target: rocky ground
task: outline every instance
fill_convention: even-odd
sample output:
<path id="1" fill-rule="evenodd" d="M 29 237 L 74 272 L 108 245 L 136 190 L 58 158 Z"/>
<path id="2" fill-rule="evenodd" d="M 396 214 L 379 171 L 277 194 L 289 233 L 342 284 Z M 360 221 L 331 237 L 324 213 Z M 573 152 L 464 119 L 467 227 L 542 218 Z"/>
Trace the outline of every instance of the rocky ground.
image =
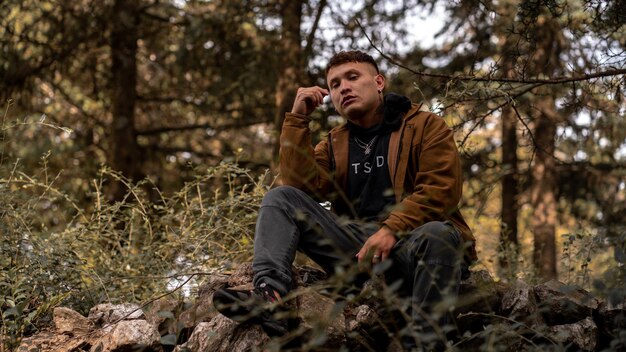
<path id="1" fill-rule="evenodd" d="M 180 302 L 169 296 L 153 302 L 144 309 L 134 304 L 102 304 L 92 308 L 87 318 L 70 308 L 58 307 L 53 310 L 54 327 L 23 340 L 17 351 L 23 352 L 74 351 L 108 352 L 135 351 L 252 351 L 256 350 L 401 351 L 397 339 L 381 315 L 381 296 L 386 291 L 374 283 L 368 283 L 358 299 L 334 300 L 318 285 L 325 276 L 321 271 L 307 267 L 298 267 L 293 273 L 299 287 L 288 301 L 298 326 L 291 335 L 281 339 L 270 339 L 257 325 L 236 323 L 213 310 L 211 296 L 216 289 L 225 285 L 231 287 L 251 287 L 251 265 L 246 263 L 231 275 L 211 275 L 193 303 Z M 486 271 L 477 271 L 462 283 L 459 298 L 454 310 L 455 322 L 449 346 L 451 350 L 491 350 L 500 351 L 567 350 L 595 351 L 620 349 L 619 336 L 626 331 L 625 309 L 621 306 L 615 307 L 593 297 L 582 289 L 554 281 L 532 286 L 520 281 L 507 285 L 496 283 Z"/>

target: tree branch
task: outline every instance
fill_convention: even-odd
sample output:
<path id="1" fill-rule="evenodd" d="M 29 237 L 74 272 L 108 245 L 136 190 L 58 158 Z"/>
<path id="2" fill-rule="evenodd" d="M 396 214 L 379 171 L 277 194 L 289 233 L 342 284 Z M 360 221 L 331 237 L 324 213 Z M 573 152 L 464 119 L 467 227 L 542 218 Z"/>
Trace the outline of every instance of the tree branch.
<path id="1" fill-rule="evenodd" d="M 269 123 L 274 120 L 270 118 L 262 120 L 240 121 L 227 124 L 214 125 L 209 123 L 201 124 L 196 124 L 180 126 L 162 127 L 147 130 L 139 131 L 138 130 L 137 135 L 147 136 L 170 132 L 176 132 L 193 130 L 198 129 L 210 129 L 216 132 L 220 132 L 231 129 L 238 128 L 247 127 L 263 123 Z"/>
<path id="2" fill-rule="evenodd" d="M 530 79 L 524 78 L 514 78 L 492 77 L 488 76 L 484 77 L 475 76 L 442 74 L 423 72 L 415 70 L 407 66 L 402 64 L 388 55 L 384 54 L 372 41 L 365 31 L 360 22 L 356 20 L 357 23 L 362 30 L 366 38 L 370 44 L 381 56 L 394 65 L 404 69 L 418 76 L 450 80 L 463 81 L 486 82 L 498 82 L 524 84 L 539 84 L 543 85 L 560 84 L 590 80 L 598 78 L 617 76 L 626 74 L 626 68 L 619 69 L 617 68 L 574 76 L 569 76 L 557 77 L 549 79 L 534 78 Z"/>
<path id="3" fill-rule="evenodd" d="M 303 53 L 304 53 L 303 58 L 306 60 L 311 56 L 315 34 L 317 31 L 322 14 L 327 4 L 327 0 L 320 0 L 317 11 L 316 16 L 314 21 L 310 32 L 307 37 L 307 41 L 306 46 Z"/>
<path id="4" fill-rule="evenodd" d="M 490 110 L 486 113 L 481 116 L 475 124 L 471 127 L 469 132 L 465 136 L 463 140 L 461 141 L 460 146 L 462 147 L 465 143 L 469 137 L 474 131 L 485 119 L 496 111 L 500 109 L 509 104 L 514 105 L 514 100 L 519 97 L 536 88 L 542 84 L 536 84 L 532 85 L 510 97 L 503 103 Z M 460 126 L 466 122 L 464 122 L 451 127 L 454 129 L 458 128 Z"/>
<path id="5" fill-rule="evenodd" d="M 194 155 L 198 157 L 212 159 L 220 161 L 224 160 L 224 156 L 216 155 L 212 153 L 206 152 L 195 151 L 191 148 L 169 147 L 162 147 L 157 145 L 153 145 L 149 147 L 158 152 L 169 154 L 180 153 L 189 153 Z M 264 163 L 256 161 L 248 160 L 237 160 L 237 165 L 243 165 L 250 168 L 268 168 L 271 166 L 267 163 Z"/>

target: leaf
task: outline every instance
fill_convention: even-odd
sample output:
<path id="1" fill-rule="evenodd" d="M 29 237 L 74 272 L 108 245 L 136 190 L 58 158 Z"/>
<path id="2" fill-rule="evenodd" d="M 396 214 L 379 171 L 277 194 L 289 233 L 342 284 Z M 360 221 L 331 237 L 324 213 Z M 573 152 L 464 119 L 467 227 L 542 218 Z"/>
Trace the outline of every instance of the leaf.
<path id="1" fill-rule="evenodd" d="M 159 311 L 158 313 L 157 311 L 157 316 L 165 318 L 176 319 L 171 311 Z"/>
<path id="2" fill-rule="evenodd" d="M 25 321 L 29 323 L 33 322 L 33 320 L 37 317 L 38 313 L 38 311 L 36 310 L 31 312 L 30 312 L 25 320 Z"/>
<path id="3" fill-rule="evenodd" d="M 373 273 L 376 275 L 383 274 L 386 270 L 390 268 L 392 263 L 391 262 L 390 260 L 387 260 L 383 261 L 374 265 L 373 269 Z"/>
<path id="4" fill-rule="evenodd" d="M 169 335 L 162 336 L 160 340 L 161 344 L 164 345 L 175 346 L 177 341 L 177 338 L 175 334 L 167 334 Z"/>
<path id="5" fill-rule="evenodd" d="M 3 312 L 2 316 L 5 318 L 12 316 L 18 316 L 18 312 L 16 308 L 14 307 L 12 307 Z"/>

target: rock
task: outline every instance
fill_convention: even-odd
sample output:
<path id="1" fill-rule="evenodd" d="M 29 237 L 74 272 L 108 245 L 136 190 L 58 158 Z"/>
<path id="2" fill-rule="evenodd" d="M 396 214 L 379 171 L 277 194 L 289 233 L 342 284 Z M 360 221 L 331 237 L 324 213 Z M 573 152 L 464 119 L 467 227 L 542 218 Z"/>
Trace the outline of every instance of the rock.
<path id="1" fill-rule="evenodd" d="M 616 339 L 622 331 L 626 330 L 626 308 L 623 303 L 615 304 L 611 304 L 608 302 L 601 302 L 598 312 L 597 320 L 600 334 L 601 336 L 600 341 L 601 345 L 599 349 L 602 350 L 606 349 L 610 347 L 609 342 Z M 622 344 L 621 348 L 625 348 Z"/>
<path id="2" fill-rule="evenodd" d="M 91 321 L 77 312 L 69 308 L 63 307 L 56 307 L 53 311 L 53 320 L 57 331 L 62 334 L 67 334 L 71 336 L 81 336 L 93 330 L 94 326 Z"/>
<path id="3" fill-rule="evenodd" d="M 323 280 L 328 278 L 328 275 L 323 271 L 319 269 L 309 266 L 301 266 L 299 267 L 294 267 L 293 276 L 295 286 L 300 287 L 305 287 L 310 286 Z"/>
<path id="4" fill-rule="evenodd" d="M 394 298 L 392 289 L 379 280 L 368 280 L 360 290 L 351 292 L 320 291 L 309 286 L 327 277 L 322 271 L 311 267 L 294 268 L 294 282 L 297 286 L 285 299 L 291 319 L 299 326 L 286 337 L 270 339 L 257 324 L 237 323 L 215 312 L 212 303 L 212 295 L 217 288 L 224 286 L 240 289 L 252 289 L 252 273 L 250 264 L 243 264 L 230 277 L 218 274 L 208 276 L 205 284 L 198 290 L 199 296 L 193 305 L 185 311 L 185 304 L 175 299 L 165 298 L 154 302 L 146 314 L 135 304 L 104 304 L 93 307 L 87 319 L 69 308 L 58 308 L 54 310 L 55 331 L 45 331 L 24 339 L 17 351 L 22 352 L 76 352 L 80 351 L 117 352 L 136 350 L 153 351 L 219 351 L 230 352 L 254 350 L 341 350 L 402 351 L 398 343 L 405 316 L 401 314 L 406 307 L 407 301 Z M 455 311 L 458 333 L 455 345 L 463 350 L 477 350 L 496 342 L 503 351 L 525 351 L 541 346 L 553 349 L 555 341 L 569 349 L 590 351 L 614 348 L 626 324 L 626 309 L 621 305 L 612 306 L 597 300 L 584 290 L 554 281 L 532 287 L 520 281 L 507 286 L 494 281 L 487 271 L 478 271 L 461 284 L 458 307 Z M 329 299 L 328 294 L 339 295 L 337 300 Z M 579 320 L 571 321 L 581 315 Z"/>
<path id="5" fill-rule="evenodd" d="M 472 273 L 468 279 L 461 281 L 459 289 L 459 311 L 464 312 L 468 311 L 488 313 L 494 312 L 498 310 L 500 306 L 500 302 L 504 291 L 501 284 L 494 281 L 488 271 L 483 270 Z"/>
<path id="6" fill-rule="evenodd" d="M 218 289 L 224 286 L 230 281 L 228 276 L 216 274 L 208 276 L 203 284 L 199 289 L 197 298 L 193 304 L 179 315 L 178 322 L 181 328 L 192 330 L 198 323 L 210 321 L 217 313 L 213 307 L 212 298 L 214 292 Z M 249 281 L 247 280 L 239 280 L 242 281 Z"/>
<path id="7" fill-rule="evenodd" d="M 507 286 L 493 282 L 489 282 L 485 273 L 476 279 L 481 283 L 477 285 L 476 293 L 481 300 L 475 301 L 477 305 L 471 304 L 463 308 L 470 312 L 457 317 L 457 325 L 460 335 L 471 336 L 471 332 L 477 334 L 482 338 L 472 338 L 462 341 L 460 350 L 478 350 L 483 349 L 482 343 L 488 340 L 497 341 L 498 345 L 507 347 L 497 350 L 508 351 L 523 351 L 528 342 L 524 335 L 532 336 L 533 334 L 529 327 L 534 326 L 541 326 L 543 322 L 537 308 L 537 303 L 534 296 L 533 288 L 524 282 L 519 280 Z M 488 312 L 481 313 L 480 309 L 492 309 Z M 491 293 L 494 297 L 485 297 Z M 472 273 L 472 279 L 476 276 Z"/>
<path id="8" fill-rule="evenodd" d="M 90 351 L 93 352 L 117 352 L 138 350 L 147 352 L 152 351 L 159 352 L 163 350 L 160 343 L 160 336 L 155 326 L 150 324 L 145 320 L 125 320 L 115 324 L 111 330 L 94 343 Z"/>
<path id="9" fill-rule="evenodd" d="M 566 324 L 548 327 L 548 336 L 553 340 L 561 343 L 565 345 L 571 343 L 575 344 L 578 349 L 585 351 L 595 351 L 598 338 L 598 328 L 591 317 L 588 317 L 580 321 L 572 324 Z"/>
<path id="10" fill-rule="evenodd" d="M 146 321 L 157 327 L 158 330 L 161 335 L 173 334 L 177 334 L 177 327 L 175 323 L 183 303 L 169 295 L 154 302 L 146 312 Z"/>
<path id="11" fill-rule="evenodd" d="M 23 339 L 15 352 L 67 352 L 82 351 L 84 346 L 88 346 L 87 339 L 83 338 L 70 337 L 69 335 L 56 333 L 49 331 L 48 332 L 44 331 L 30 337 Z"/>
<path id="12" fill-rule="evenodd" d="M 487 270 L 479 270 L 471 273 L 467 279 L 461 281 L 459 289 L 459 295 L 461 296 L 479 293 L 484 292 L 489 292 L 492 296 L 501 297 L 503 293 L 503 284 L 495 281 L 491 275 Z"/>
<path id="13" fill-rule="evenodd" d="M 407 351 L 403 348 L 398 340 L 394 339 L 389 344 L 389 345 L 385 351 L 388 352 L 403 352 Z"/>
<path id="14" fill-rule="evenodd" d="M 389 339 L 384 327 L 380 324 L 381 318 L 371 306 L 362 304 L 351 309 L 348 306 L 344 313 L 346 321 L 346 333 L 348 350 L 353 351 L 371 351 L 380 350 L 389 344 Z"/>
<path id="15" fill-rule="evenodd" d="M 556 280 L 551 280 L 543 284 L 536 285 L 534 289 L 535 295 L 544 319 L 548 325 L 558 325 L 575 323 L 593 314 L 599 307 L 599 301 L 593 297 L 590 293 L 579 287 L 566 285 Z"/>
<path id="16" fill-rule="evenodd" d="M 459 294 L 457 307 L 454 312 L 457 317 L 457 324 L 462 331 L 475 331 L 484 325 L 489 324 L 489 314 L 499 311 L 501 300 L 503 294 L 499 284 L 494 281 L 488 271 L 484 270 L 480 270 L 472 273 L 468 279 L 462 281 L 459 288 Z"/>
<path id="17" fill-rule="evenodd" d="M 258 325 L 239 324 L 221 315 L 216 315 L 211 321 L 199 323 L 195 328 L 188 341 L 184 344 L 177 346 L 173 352 L 198 352 L 202 351 L 221 352 L 225 352 L 246 351 L 251 350 L 255 347 L 259 348 L 267 343 L 269 339 Z"/>
<path id="18" fill-rule="evenodd" d="M 234 287 L 248 285 L 252 285 L 253 272 L 252 267 L 252 263 L 244 263 L 238 267 L 228 280 L 228 287 Z"/>
<path id="19" fill-rule="evenodd" d="M 472 272 L 470 276 L 465 280 L 462 281 L 459 288 L 459 295 L 463 295 L 470 294 L 476 292 L 488 290 L 494 290 L 496 284 L 490 273 L 486 270 L 479 270 L 481 271 Z"/>
<path id="20" fill-rule="evenodd" d="M 198 296 L 200 297 L 207 296 L 211 296 L 218 289 L 225 285 L 229 281 L 229 276 L 220 274 L 214 274 L 207 276 L 198 290 Z"/>
<path id="21" fill-rule="evenodd" d="M 483 339 L 491 339 L 490 334 L 495 334 L 512 345 L 520 345 L 519 336 L 506 334 L 510 331 L 519 331 L 519 327 L 513 327 L 505 320 L 497 317 L 500 316 L 513 317 L 522 321 L 537 322 L 536 304 L 532 295 L 532 288 L 520 280 L 507 286 L 494 280 L 487 270 L 471 272 L 470 278 L 462 281 L 460 286 L 458 307 L 454 310 L 455 320 L 459 336 L 477 334 L 482 338 L 474 338 L 462 341 L 461 350 L 480 350 Z M 530 314 L 533 319 L 527 319 Z"/>
<path id="22" fill-rule="evenodd" d="M 346 325 L 345 318 L 343 314 L 343 304 L 335 302 L 329 298 L 322 295 L 312 290 L 305 290 L 300 291 L 297 297 L 297 313 L 300 323 L 300 327 L 310 334 L 310 343 L 319 346 L 323 345 L 326 348 L 337 348 L 346 343 Z"/>
<path id="23" fill-rule="evenodd" d="M 538 342 L 533 342 L 532 339 L 535 335 L 535 333 L 522 324 L 500 319 L 495 319 L 493 324 L 488 325 L 484 327 L 483 335 L 479 338 L 471 339 L 460 346 L 459 351 L 482 351 L 486 350 L 514 352 L 539 351 L 543 351 Z"/>
<path id="24" fill-rule="evenodd" d="M 209 323 L 205 322 L 200 322 L 195 328 L 187 341 L 184 343 L 175 347 L 173 352 L 187 352 L 200 351 L 206 344 L 207 340 L 211 341 L 212 334 L 205 332 Z"/>
<path id="25" fill-rule="evenodd" d="M 360 305 L 353 311 L 354 317 L 348 324 L 348 331 L 354 331 L 369 325 L 377 319 L 377 314 L 373 309 L 366 305 Z"/>
<path id="26" fill-rule="evenodd" d="M 101 304 L 90 309 L 88 319 L 97 327 L 114 324 L 123 320 L 146 319 L 143 311 L 137 304 Z"/>
<path id="27" fill-rule="evenodd" d="M 519 280 L 518 280 L 507 289 L 502 297 L 501 306 L 502 311 L 509 317 L 515 320 L 525 323 L 530 326 L 539 325 L 543 324 L 542 318 L 538 310 L 534 294 L 533 288 L 524 282 Z"/>

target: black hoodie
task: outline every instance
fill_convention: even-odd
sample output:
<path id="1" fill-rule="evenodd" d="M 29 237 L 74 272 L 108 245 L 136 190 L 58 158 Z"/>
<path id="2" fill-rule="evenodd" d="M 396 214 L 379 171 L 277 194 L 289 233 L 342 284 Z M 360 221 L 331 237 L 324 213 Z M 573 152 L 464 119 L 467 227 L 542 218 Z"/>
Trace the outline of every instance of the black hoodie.
<path id="1" fill-rule="evenodd" d="M 402 116 L 411 108 L 411 102 L 407 97 L 393 93 L 385 95 L 382 107 L 383 122 L 371 128 L 365 129 L 349 122 L 348 127 L 350 131 L 349 152 L 348 198 L 353 202 L 357 217 L 366 220 L 381 220 L 385 218 L 387 213 L 386 208 L 395 204 L 395 198 L 389 173 L 388 156 L 389 139 L 391 132 L 399 128 L 402 121 Z"/>

